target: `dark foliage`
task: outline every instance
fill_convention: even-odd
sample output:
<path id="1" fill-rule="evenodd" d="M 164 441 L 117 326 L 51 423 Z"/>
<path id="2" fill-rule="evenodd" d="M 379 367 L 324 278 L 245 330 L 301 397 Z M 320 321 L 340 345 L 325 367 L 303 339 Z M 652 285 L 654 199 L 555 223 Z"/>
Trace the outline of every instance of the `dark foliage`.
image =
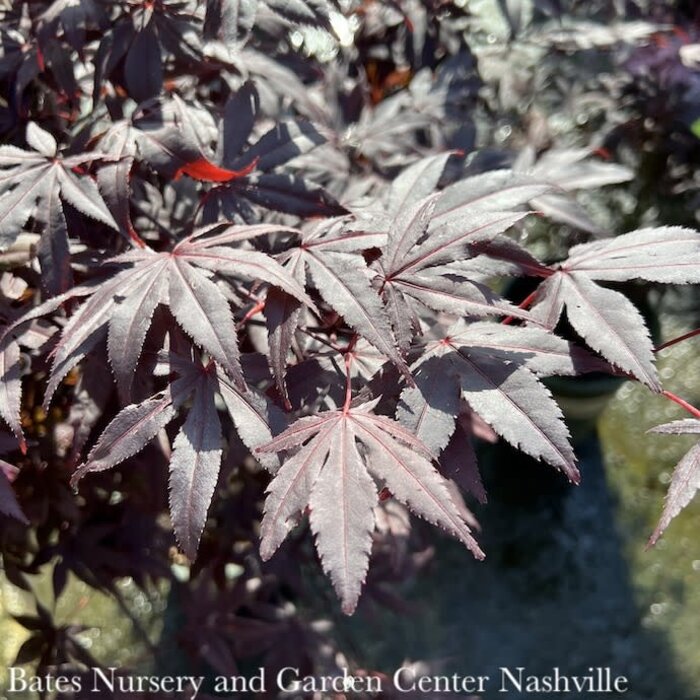
<path id="1" fill-rule="evenodd" d="M 302 573 L 312 566 L 306 515 L 320 560 L 348 614 L 354 612 L 366 578 L 371 599 L 401 609 L 395 586 L 428 559 L 411 541 L 406 509 L 458 538 L 480 559 L 476 522 L 463 497 L 487 501 L 477 461 L 479 439 L 501 439 L 579 482 L 576 457 L 564 416 L 543 377 L 602 372 L 642 382 L 652 392 L 663 393 L 647 323 L 616 283 L 699 284 L 700 234 L 680 222 L 634 221 L 629 232 L 608 229 L 573 194 L 631 180 L 631 166 L 608 162 L 636 137 L 634 114 L 625 124 L 602 122 L 597 112 L 576 144 L 559 142 L 533 94 L 560 104 L 575 101 L 567 61 L 617 61 L 629 71 L 624 85 L 591 88 L 602 111 L 619 95 L 633 96 L 628 110 L 657 107 L 653 122 L 661 130 L 668 113 L 697 130 L 698 71 L 687 64 L 686 36 L 659 33 L 659 9 L 635 3 L 591 4 L 586 16 L 546 1 L 480 2 L 469 12 L 452 2 L 192 1 L 114 2 L 14 2 L 4 12 L 1 30 L 0 185 L 0 415 L 13 434 L 0 433 L 1 546 L 6 577 L 26 588 L 25 576 L 54 561 L 54 591 L 60 596 L 69 573 L 118 597 L 117 579 L 129 575 L 140 585 L 170 579 L 186 618 L 180 646 L 221 673 L 233 674 L 245 658 L 262 658 L 270 667 L 331 665 L 330 638 L 309 616 L 288 611 L 305 596 Z M 78 629 L 57 627 L 40 606 L 35 617 L 19 620 L 32 634 L 17 663 L 95 664 L 75 640 Z M 696 447 L 680 463 L 655 540 L 700 484 Z M 505 277 L 531 277 L 536 291 L 517 305 L 501 296 Z M 529 245 L 535 211 L 557 226 L 549 249 Z M 175 584 L 170 565 L 186 562 L 192 569 L 189 585 Z M 659 428 L 659 432 L 697 432 L 697 419 Z M 505 128 L 518 134 L 506 146 L 495 136 Z M 518 50 L 536 65 L 528 76 Z M 234 564 L 243 572 L 234 580 L 225 572 Z M 173 548 L 166 512 L 181 552 Z M 573 331 L 562 338 L 563 318 Z"/>

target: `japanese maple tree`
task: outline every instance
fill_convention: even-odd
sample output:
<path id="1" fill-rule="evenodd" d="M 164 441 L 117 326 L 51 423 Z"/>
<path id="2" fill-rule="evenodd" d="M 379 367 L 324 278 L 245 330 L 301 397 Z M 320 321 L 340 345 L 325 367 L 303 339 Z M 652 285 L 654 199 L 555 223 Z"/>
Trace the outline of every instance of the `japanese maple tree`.
<path id="1" fill-rule="evenodd" d="M 30 464 L 45 461 L 59 483 L 84 490 L 119 464 L 125 488 L 107 480 L 95 482 L 138 499 L 139 455 L 159 455 L 175 541 L 194 563 L 231 458 L 242 483 L 261 480 L 238 512 L 245 525 L 217 528 L 219 560 L 204 546 L 204 566 L 220 566 L 241 527 L 251 536 L 260 521 L 259 557 L 270 560 L 291 532 L 308 519 L 323 570 L 328 574 L 347 614 L 356 609 L 390 501 L 437 526 L 483 559 L 467 500 L 486 498 L 477 458 L 479 436 L 499 437 L 578 483 L 581 477 L 565 416 L 542 378 L 600 372 L 635 380 L 685 406 L 695 417 L 658 428 L 657 433 L 698 433 L 700 412 L 663 388 L 647 323 L 616 283 L 635 281 L 678 285 L 700 283 L 700 232 L 676 225 L 601 232 L 570 193 L 631 179 L 628 168 L 595 158 L 591 147 L 488 161 L 455 124 L 474 107 L 480 83 L 458 20 L 468 16 L 455 5 L 444 13 L 425 2 L 421 25 L 389 2 L 335 4 L 326 0 L 100 2 L 17 2 L 4 11 L 0 78 L 12 97 L 3 115 L 0 155 L 0 247 L 8 261 L 0 285 L 0 415 L 12 434 L 0 433 L 0 512 L 26 524 L 36 516 L 23 512 L 12 488 Z M 520 233 L 537 214 L 582 232 L 560 261 L 541 260 Z M 654 541 L 700 486 L 700 460 L 695 446 L 678 466 Z M 332 62 L 294 51 L 313 35 L 306 25 L 355 34 L 355 42 L 335 42 Z M 503 279 L 529 277 L 534 292 L 513 302 L 503 296 Z M 58 548 L 66 565 L 89 577 L 82 557 Z M 42 405 L 54 431 L 49 437 L 30 419 Z M 392 60 L 381 63 L 376 32 L 385 37 Z M 417 51 L 429 41 L 441 49 Z"/>

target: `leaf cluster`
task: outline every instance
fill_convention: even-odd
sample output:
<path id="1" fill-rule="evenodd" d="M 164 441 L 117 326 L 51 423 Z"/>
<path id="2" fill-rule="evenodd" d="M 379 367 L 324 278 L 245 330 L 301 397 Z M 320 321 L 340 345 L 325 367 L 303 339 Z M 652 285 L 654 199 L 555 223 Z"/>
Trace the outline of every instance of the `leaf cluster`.
<path id="1" fill-rule="evenodd" d="M 57 2 L 22 3 L 4 16 L 0 80 L 12 88 L 0 157 L 0 247 L 12 270 L 3 275 L 0 321 L 0 415 L 15 436 L 28 472 L 33 461 L 59 460 L 62 482 L 114 486 L 109 470 L 133 471 L 144 454 L 157 453 L 167 466 L 167 503 L 178 546 L 192 563 L 202 542 L 206 565 L 219 572 L 226 555 L 226 539 L 211 553 L 207 522 L 227 519 L 216 511 L 216 494 L 232 471 L 259 488 L 238 503 L 249 540 L 262 502 L 260 557 L 267 561 L 307 514 L 321 563 L 348 614 L 356 608 L 374 548 L 381 550 L 390 502 L 438 526 L 484 557 L 475 537 L 476 521 L 464 498 L 486 499 L 477 458 L 479 438 L 501 439 L 579 482 L 577 459 L 563 414 L 543 378 L 601 372 L 640 381 L 655 393 L 663 391 L 646 322 L 633 303 L 612 284 L 635 282 L 679 285 L 700 283 L 700 233 L 682 226 L 640 227 L 612 238 L 571 193 L 628 181 L 630 169 L 594 158 L 592 146 L 547 148 L 531 141 L 518 154 L 477 149 L 472 117 L 490 108 L 478 38 L 489 18 L 447 3 L 443 12 L 421 3 L 350 4 L 343 9 L 325 0 L 277 2 L 159 0 L 145 3 Z M 497 12 L 512 39 L 532 31 L 558 47 L 550 22 L 555 3 L 507 3 Z M 536 212 L 577 231 L 577 241 L 558 262 L 527 247 L 527 227 Z M 10 485 L 23 470 L 2 462 L 0 508 L 5 515 L 26 521 Z M 313 35 L 308 25 L 324 26 L 336 60 L 294 53 L 300 40 L 310 53 Z M 503 281 L 515 277 L 530 277 L 535 291 L 518 305 L 503 297 Z M 53 416 L 49 441 L 32 419 L 43 392 L 43 415 Z M 84 554 L 73 541 L 71 556 L 57 549 L 85 577 Z M 674 491 L 663 524 L 688 500 Z"/>

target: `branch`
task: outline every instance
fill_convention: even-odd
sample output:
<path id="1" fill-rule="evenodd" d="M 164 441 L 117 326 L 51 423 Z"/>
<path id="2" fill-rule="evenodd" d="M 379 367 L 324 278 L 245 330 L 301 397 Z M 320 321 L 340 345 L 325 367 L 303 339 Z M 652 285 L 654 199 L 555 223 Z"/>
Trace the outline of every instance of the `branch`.
<path id="1" fill-rule="evenodd" d="M 700 420 L 700 410 L 695 407 L 681 398 L 669 391 L 665 390 L 662 393 L 662 395 L 676 403 L 687 411 L 696 418 Z"/>
<path id="2" fill-rule="evenodd" d="M 539 288 L 539 286 L 525 298 L 518 306 L 519 309 L 526 309 L 531 306 L 535 299 L 537 295 Z M 505 325 L 510 324 L 514 319 L 513 315 L 508 317 L 504 318 L 501 323 Z"/>
<path id="3" fill-rule="evenodd" d="M 653 352 L 658 352 L 674 345 L 687 339 L 700 335 L 700 329 L 696 329 L 679 337 L 669 340 L 655 348 Z"/>

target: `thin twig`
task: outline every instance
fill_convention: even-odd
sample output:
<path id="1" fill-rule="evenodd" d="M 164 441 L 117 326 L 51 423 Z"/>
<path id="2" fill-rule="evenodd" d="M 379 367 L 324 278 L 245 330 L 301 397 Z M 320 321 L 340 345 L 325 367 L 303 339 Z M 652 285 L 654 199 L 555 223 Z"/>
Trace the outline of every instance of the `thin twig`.
<path id="1" fill-rule="evenodd" d="M 688 402 L 669 391 L 665 390 L 662 391 L 662 395 L 674 402 L 680 406 L 696 418 L 700 420 L 700 410 Z"/>
<path id="2" fill-rule="evenodd" d="M 537 288 L 526 297 L 518 306 L 519 309 L 526 309 L 531 306 L 535 299 L 537 295 L 539 288 Z M 507 325 L 511 323 L 516 319 L 512 316 L 509 316 L 503 319 L 502 324 Z"/>
<path id="3" fill-rule="evenodd" d="M 654 349 L 654 352 L 658 352 L 662 350 L 672 346 L 678 343 L 696 336 L 700 335 L 700 329 L 696 329 L 683 335 L 665 342 Z"/>

